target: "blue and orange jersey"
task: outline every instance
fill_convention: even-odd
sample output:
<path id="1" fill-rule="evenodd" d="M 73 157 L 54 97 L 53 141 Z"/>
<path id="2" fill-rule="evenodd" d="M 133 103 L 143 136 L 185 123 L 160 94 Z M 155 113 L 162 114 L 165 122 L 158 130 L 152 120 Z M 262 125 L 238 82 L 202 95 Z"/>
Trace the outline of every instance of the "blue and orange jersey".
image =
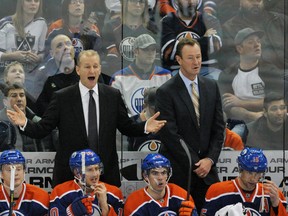
<path id="1" fill-rule="evenodd" d="M 85 196 L 81 187 L 77 184 L 76 180 L 71 180 L 58 185 L 52 190 L 50 197 L 50 205 L 49 214 L 55 216 L 66 215 L 66 209 L 76 198 Z M 109 208 L 109 216 L 114 216 L 118 215 L 121 216 L 123 211 L 123 196 L 121 191 L 118 187 L 104 183 L 107 191 L 107 201 Z M 101 215 L 101 211 L 99 206 L 97 197 L 93 194 L 94 198 L 93 205 L 93 215 L 98 212 L 98 215 Z M 98 183 L 103 183 L 102 181 Z"/>
<path id="2" fill-rule="evenodd" d="M 166 187 L 166 191 L 165 196 L 162 200 L 157 200 L 153 199 L 147 191 L 147 187 L 138 190 L 132 193 L 128 196 L 124 206 L 124 215 L 126 216 L 130 215 L 137 216 L 141 216 L 145 215 L 146 216 L 165 215 L 174 216 L 178 215 L 181 204 L 186 198 L 188 192 L 175 184 L 168 183 Z M 190 201 L 193 201 L 192 197 L 190 195 Z"/>
<path id="3" fill-rule="evenodd" d="M 262 192 L 263 184 L 258 182 L 255 189 L 252 193 L 242 190 L 239 184 L 238 179 L 234 179 L 236 180 L 220 182 L 211 185 L 206 194 L 205 203 L 204 207 L 201 211 L 201 216 L 214 216 L 217 211 L 224 207 L 228 205 L 239 203 L 239 202 L 243 204 L 246 209 L 253 215 L 266 216 L 286 215 L 286 207 L 287 203 L 285 198 L 283 194 L 282 194 L 280 190 L 278 191 L 280 200 L 278 208 L 278 214 L 275 213 L 271 204 L 270 196 Z M 264 200 L 264 212 L 259 211 L 262 209 L 261 202 L 262 197 Z"/>
<path id="4" fill-rule="evenodd" d="M 24 183 L 22 184 L 23 188 L 18 198 L 14 198 L 13 213 L 12 215 L 16 215 L 35 216 L 44 216 L 48 215 L 49 201 L 49 194 L 44 190 L 36 186 L 29 184 Z M 1 185 L 0 188 L 0 216 L 9 215 L 10 203 L 10 196 L 5 190 L 3 185 Z"/>

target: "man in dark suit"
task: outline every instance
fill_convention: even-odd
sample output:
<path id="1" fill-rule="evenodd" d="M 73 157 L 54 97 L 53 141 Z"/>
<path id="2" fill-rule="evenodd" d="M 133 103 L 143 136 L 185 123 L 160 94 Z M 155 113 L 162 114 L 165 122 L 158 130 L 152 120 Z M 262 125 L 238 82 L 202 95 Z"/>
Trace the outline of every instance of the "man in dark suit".
<path id="1" fill-rule="evenodd" d="M 56 146 L 56 154 L 53 175 L 53 186 L 68 180 L 73 179 L 69 166 L 69 158 L 72 152 L 83 149 L 88 147 L 97 152 L 103 162 L 105 169 L 104 175 L 100 178 L 106 182 L 117 186 L 121 186 L 119 172 L 117 151 L 116 150 L 116 129 L 128 136 L 140 136 L 145 134 L 144 129 L 148 132 L 156 132 L 164 126 L 165 121 L 160 121 L 154 120 L 159 116 L 158 112 L 145 123 L 135 123 L 128 117 L 127 112 L 119 91 L 103 84 L 97 83 L 101 70 L 100 58 L 97 52 L 90 50 L 86 50 L 79 53 L 76 69 L 77 73 L 80 77 L 80 82 L 75 85 L 56 91 L 41 121 L 34 123 L 27 119 L 22 111 L 16 106 L 14 106 L 15 111 L 7 111 L 8 116 L 13 123 L 20 126 L 20 129 L 28 136 L 39 138 L 45 136 L 57 126 L 59 130 L 59 146 Z M 90 90 L 93 90 L 92 96 L 96 104 L 96 109 L 94 113 L 97 113 L 95 119 L 97 127 L 93 134 L 99 133 L 93 144 L 88 137 L 90 118 L 88 118 L 88 110 L 90 97 Z"/>
<path id="2" fill-rule="evenodd" d="M 184 38 L 179 42 L 176 52 L 176 58 L 180 66 L 179 73 L 161 86 L 157 91 L 156 110 L 160 111 L 159 119 L 164 119 L 168 121 L 159 133 L 161 138 L 162 144 L 160 149 L 160 153 L 167 157 L 172 162 L 173 174 L 171 181 L 186 189 L 188 186 L 188 180 L 189 164 L 187 155 L 180 143 L 181 138 L 187 143 L 192 159 L 192 178 L 190 186 L 192 196 L 195 202 L 198 212 L 200 212 L 205 200 L 205 194 L 209 186 L 219 180 L 216 166 L 223 142 L 224 125 L 221 100 L 217 84 L 214 80 L 199 76 L 202 59 L 200 45 L 196 40 Z M 195 96 L 197 101 L 194 102 Z"/>

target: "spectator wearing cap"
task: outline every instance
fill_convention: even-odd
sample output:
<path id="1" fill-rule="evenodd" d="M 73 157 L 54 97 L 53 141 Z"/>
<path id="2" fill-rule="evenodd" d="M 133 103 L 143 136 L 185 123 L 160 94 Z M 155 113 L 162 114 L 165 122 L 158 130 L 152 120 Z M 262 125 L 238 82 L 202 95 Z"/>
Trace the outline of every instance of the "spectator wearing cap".
<path id="1" fill-rule="evenodd" d="M 161 145 L 161 141 L 159 135 L 152 133 L 151 132 L 148 136 L 140 137 L 128 137 L 128 150 L 131 151 L 148 151 L 155 152 L 155 153 L 159 151 Z M 132 117 L 135 121 L 140 122 L 145 121 L 155 114 L 155 110 L 156 96 L 157 87 L 149 87 L 151 88 L 146 88 L 144 91 L 144 98 L 143 109 L 141 113 Z"/>
<path id="2" fill-rule="evenodd" d="M 143 104 L 144 100 L 143 96 L 145 88 L 159 86 L 171 78 L 171 72 L 159 66 L 155 65 L 156 51 L 156 43 L 155 39 L 151 36 L 147 34 L 142 34 L 135 39 L 133 46 L 133 48 L 135 59 L 132 63 L 123 69 L 118 71 L 112 75 L 110 82 L 110 86 L 119 89 L 122 94 L 130 115 L 136 115 L 140 114 L 143 109 Z"/>
<path id="3" fill-rule="evenodd" d="M 242 120 L 246 123 L 248 123 L 257 119 L 263 115 L 263 100 L 266 92 L 274 91 L 283 92 L 283 79 L 280 70 L 274 65 L 265 61 L 261 58 L 262 54 L 262 43 L 261 39 L 264 34 L 262 31 L 257 31 L 251 28 L 244 28 L 237 33 L 234 40 L 235 48 L 239 55 L 239 61 L 222 72 L 219 77 L 219 86 L 223 102 L 223 108 L 228 118 Z"/>
<path id="4" fill-rule="evenodd" d="M 283 70 L 285 62 L 287 65 L 288 49 L 288 43 L 285 43 L 285 33 L 288 29 L 287 21 L 288 23 L 287 17 L 283 14 L 275 12 L 270 11 L 265 8 L 265 4 L 269 0 L 259 0 L 255 1 L 245 0 L 239 0 L 239 8 L 238 12 L 232 11 L 234 12 L 233 16 L 229 19 L 222 25 L 223 35 L 223 46 L 221 50 L 219 61 L 222 67 L 224 68 L 236 62 L 237 60 L 234 55 L 234 45 L 233 41 L 238 31 L 248 27 L 258 31 L 263 31 L 262 50 L 262 58 L 266 61 L 268 61 L 274 64 Z M 230 1 L 226 1 L 226 5 L 230 5 Z"/>

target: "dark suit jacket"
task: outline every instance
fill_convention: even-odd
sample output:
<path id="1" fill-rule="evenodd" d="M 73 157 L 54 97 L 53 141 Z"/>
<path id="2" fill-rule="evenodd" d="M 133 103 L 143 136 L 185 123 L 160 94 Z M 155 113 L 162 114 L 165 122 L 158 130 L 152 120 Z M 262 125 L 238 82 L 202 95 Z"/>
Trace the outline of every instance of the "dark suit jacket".
<path id="1" fill-rule="evenodd" d="M 74 85 L 60 90 L 55 93 L 49 105 L 40 122 L 36 123 L 29 121 L 25 129 L 24 133 L 29 136 L 38 138 L 43 137 L 50 133 L 57 126 L 59 130 L 59 146 L 56 147 L 56 153 L 54 170 L 53 175 L 53 186 L 68 180 L 73 179 L 72 173 L 69 167 L 69 159 L 73 151 L 89 148 L 88 143 L 82 104 L 80 92 L 78 83 Z M 118 159 L 116 148 L 116 129 L 128 136 L 139 136 L 144 135 L 144 128 L 145 122 L 136 124 L 128 117 L 127 112 L 119 91 L 103 84 L 98 84 L 99 88 L 99 101 L 100 117 L 99 140 L 99 155 L 104 165 L 104 175 L 100 177 L 102 181 L 118 186 L 121 185 L 119 172 Z"/>
<path id="2" fill-rule="evenodd" d="M 182 187 L 187 189 L 188 177 L 188 171 L 189 165 L 187 156 L 178 139 L 183 139 L 187 144 L 193 160 L 192 164 L 194 164 L 203 158 L 208 157 L 214 161 L 214 165 L 209 173 L 204 180 L 207 185 L 209 185 L 219 180 L 215 164 L 217 163 L 223 142 L 224 122 L 220 95 L 218 87 L 215 81 L 198 75 L 198 82 L 200 101 L 200 128 L 198 126 L 193 104 L 190 96 L 179 74 L 169 80 L 160 87 L 157 92 L 157 97 L 156 108 L 161 113 L 159 119 L 163 119 L 167 120 L 167 124 L 161 129 L 159 133 L 161 137 L 162 144 L 160 152 L 168 158 L 172 164 L 173 172 L 171 180 Z M 192 180 L 197 177 L 196 174 L 192 174 Z"/>

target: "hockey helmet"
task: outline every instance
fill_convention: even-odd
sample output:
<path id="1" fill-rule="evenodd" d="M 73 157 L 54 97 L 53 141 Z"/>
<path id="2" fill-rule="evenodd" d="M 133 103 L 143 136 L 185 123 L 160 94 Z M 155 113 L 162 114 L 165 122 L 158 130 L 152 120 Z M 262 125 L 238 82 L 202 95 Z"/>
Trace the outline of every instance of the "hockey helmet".
<path id="1" fill-rule="evenodd" d="M 237 159 L 237 161 L 239 168 L 240 168 L 247 171 L 254 172 L 265 172 L 267 167 L 267 159 L 262 150 L 261 149 L 245 147 L 241 152 Z"/>
<path id="2" fill-rule="evenodd" d="M 85 153 L 85 166 L 96 165 L 98 164 L 100 169 L 100 172 L 102 175 L 103 171 L 103 165 L 101 161 L 99 156 L 94 152 L 90 149 L 86 149 L 82 150 L 73 152 L 70 158 L 69 163 L 71 171 L 74 173 L 75 168 L 76 169 L 79 171 L 81 170 L 82 166 L 82 153 Z"/>
<path id="3" fill-rule="evenodd" d="M 25 159 L 21 152 L 18 150 L 7 150 L 3 151 L 0 157 L 0 165 L 2 168 L 2 165 L 7 164 L 23 164 L 25 169 Z"/>
<path id="4" fill-rule="evenodd" d="M 149 153 L 144 159 L 142 163 L 141 170 L 142 168 L 142 173 L 150 170 L 156 168 L 162 168 L 160 167 L 168 168 L 169 174 L 170 177 L 172 174 L 172 168 L 170 162 L 167 158 L 162 155 L 158 153 Z"/>

